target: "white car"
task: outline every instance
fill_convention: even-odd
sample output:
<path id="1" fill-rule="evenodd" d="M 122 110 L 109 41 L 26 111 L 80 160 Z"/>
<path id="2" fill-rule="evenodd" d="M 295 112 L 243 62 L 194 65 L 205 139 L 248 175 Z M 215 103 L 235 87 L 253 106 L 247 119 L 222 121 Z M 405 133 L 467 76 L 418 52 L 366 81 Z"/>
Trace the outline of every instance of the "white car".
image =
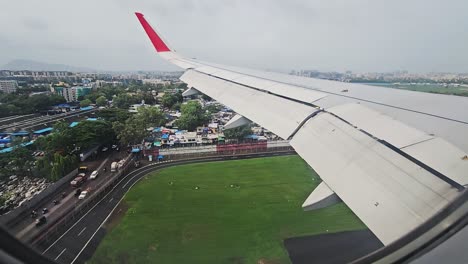
<path id="1" fill-rule="evenodd" d="M 97 178 L 98 174 L 98 170 L 97 172 L 96 170 L 92 172 L 90 176 L 90 179 L 94 179 Z"/>
<path id="2" fill-rule="evenodd" d="M 78 199 L 80 200 L 84 199 L 87 195 L 88 191 L 82 191 L 79 196 Z"/>

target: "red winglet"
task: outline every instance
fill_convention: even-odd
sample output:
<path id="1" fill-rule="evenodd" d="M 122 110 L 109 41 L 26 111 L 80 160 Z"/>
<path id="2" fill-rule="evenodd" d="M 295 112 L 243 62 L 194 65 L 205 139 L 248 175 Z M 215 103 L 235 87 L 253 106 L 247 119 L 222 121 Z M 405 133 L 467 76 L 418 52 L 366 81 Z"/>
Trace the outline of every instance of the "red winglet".
<path id="1" fill-rule="evenodd" d="M 135 14 L 146 32 L 152 43 L 157 51 L 158 52 L 164 52 L 171 51 L 163 41 L 153 29 L 149 23 L 145 19 L 143 14 L 136 12 Z"/>

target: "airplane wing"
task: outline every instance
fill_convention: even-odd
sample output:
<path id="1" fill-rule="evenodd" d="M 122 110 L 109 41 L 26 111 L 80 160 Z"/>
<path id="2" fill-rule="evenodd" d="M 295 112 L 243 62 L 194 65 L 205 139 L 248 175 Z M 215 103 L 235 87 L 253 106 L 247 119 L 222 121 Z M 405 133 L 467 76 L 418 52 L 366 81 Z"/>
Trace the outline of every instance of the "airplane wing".
<path id="1" fill-rule="evenodd" d="M 446 95 L 440 95 L 347 83 L 266 72 L 222 65 L 186 58 L 171 50 L 149 24 L 141 13 L 135 13 L 160 57 L 186 70 L 180 79 L 190 88 L 185 94 L 200 92 L 231 108 L 240 115 L 230 125 L 250 120 L 266 128 L 284 139 L 289 139 L 292 147 L 320 176 L 323 181 L 304 203 L 304 207 L 319 205 L 334 195 L 339 197 L 367 226 L 386 246 L 422 224 L 441 210 L 462 193 L 468 183 L 468 98 Z"/>

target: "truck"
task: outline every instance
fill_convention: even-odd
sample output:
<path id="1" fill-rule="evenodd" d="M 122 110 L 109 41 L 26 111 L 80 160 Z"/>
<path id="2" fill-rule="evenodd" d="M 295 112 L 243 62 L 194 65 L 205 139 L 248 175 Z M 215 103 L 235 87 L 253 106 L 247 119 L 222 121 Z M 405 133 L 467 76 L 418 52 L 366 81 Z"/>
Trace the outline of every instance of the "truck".
<path id="1" fill-rule="evenodd" d="M 111 167 L 111 172 L 116 172 L 118 167 L 118 163 L 116 162 L 112 162 Z"/>

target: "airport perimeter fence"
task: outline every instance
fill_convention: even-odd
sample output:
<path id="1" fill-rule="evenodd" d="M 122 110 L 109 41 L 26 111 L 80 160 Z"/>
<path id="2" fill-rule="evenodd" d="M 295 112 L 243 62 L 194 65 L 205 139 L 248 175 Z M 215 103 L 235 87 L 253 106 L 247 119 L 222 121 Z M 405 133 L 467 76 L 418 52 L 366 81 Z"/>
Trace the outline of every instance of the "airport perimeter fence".
<path id="1" fill-rule="evenodd" d="M 39 205 L 47 198 L 52 195 L 52 196 L 56 195 L 63 189 L 62 187 L 70 182 L 78 173 L 78 169 L 74 169 L 74 170 L 66 175 L 56 182 L 52 184 L 38 194 L 33 197 L 30 201 L 25 202 L 20 206 L 16 208 L 10 212 L 6 214 L 1 217 L 1 225 L 7 228 L 15 226 L 19 222 L 25 218 L 23 217 L 30 217 L 31 210 L 36 210 Z"/>
<path id="2" fill-rule="evenodd" d="M 91 194 L 88 198 L 65 211 L 62 217 L 54 221 L 47 224 L 48 228 L 42 232 L 30 238 L 25 242 L 40 250 L 45 250 L 45 246 L 53 242 L 68 229 L 94 206 L 105 196 L 110 193 L 113 189 L 127 174 L 133 167 L 133 158 L 128 160 L 122 169 L 118 171 L 116 175 Z M 295 150 L 287 144 L 281 142 L 266 148 L 256 148 L 236 150 L 228 153 L 222 153 L 214 151 L 201 151 L 194 153 L 182 153 L 172 154 L 164 157 L 166 162 L 178 162 L 186 160 L 188 161 L 206 158 L 212 158 L 251 154 L 278 152 L 290 152 Z M 154 166 L 158 164 L 165 165 L 169 165 L 170 163 L 153 162 L 149 166 Z"/>
<path id="3" fill-rule="evenodd" d="M 291 146 L 289 145 L 289 141 L 285 140 L 279 141 L 269 141 L 261 144 L 255 143 L 225 144 L 215 145 L 211 145 L 192 147 L 182 147 L 167 149 L 160 149 L 159 154 L 164 156 L 164 160 L 177 160 L 191 158 L 198 158 L 216 155 L 235 155 L 244 154 L 265 152 L 280 151 L 284 151 L 293 150 Z"/>

